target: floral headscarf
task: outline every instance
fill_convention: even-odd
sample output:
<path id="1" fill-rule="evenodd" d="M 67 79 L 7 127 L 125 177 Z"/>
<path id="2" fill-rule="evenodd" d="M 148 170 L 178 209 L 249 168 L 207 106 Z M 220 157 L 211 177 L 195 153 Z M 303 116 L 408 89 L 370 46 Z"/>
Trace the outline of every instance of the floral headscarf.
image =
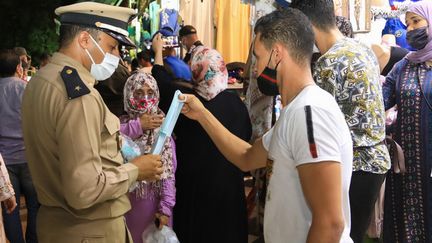
<path id="1" fill-rule="evenodd" d="M 134 119 L 145 113 L 154 115 L 159 114 L 164 114 L 158 107 L 160 97 L 157 83 L 151 74 L 141 72 L 137 72 L 129 77 L 124 88 L 124 109 L 132 119 Z M 161 158 L 163 167 L 163 171 L 160 181 L 149 183 L 140 183 L 136 192 L 137 196 L 144 198 L 144 197 L 149 198 L 160 195 L 163 180 L 174 178 L 173 159 L 173 151 L 170 139 L 167 140 L 162 151 Z M 133 141 L 140 147 L 140 149 L 142 154 L 148 154 L 156 140 L 159 128 L 156 129 L 143 131 L 143 135 Z M 149 99 L 147 97 L 139 98 L 134 95 L 135 91 L 143 88 L 146 84 L 154 93 L 153 98 Z"/>
<path id="2" fill-rule="evenodd" d="M 194 90 L 202 97 L 208 101 L 212 99 L 227 88 L 228 82 L 228 73 L 223 59 L 219 52 L 213 49 L 203 46 L 197 46 L 192 50 L 191 69 L 195 85 Z"/>

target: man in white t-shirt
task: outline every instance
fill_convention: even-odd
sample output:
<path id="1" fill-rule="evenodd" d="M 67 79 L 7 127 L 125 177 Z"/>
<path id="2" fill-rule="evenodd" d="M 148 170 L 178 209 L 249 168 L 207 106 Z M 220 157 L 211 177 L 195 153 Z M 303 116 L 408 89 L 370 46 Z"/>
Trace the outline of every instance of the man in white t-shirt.
<path id="1" fill-rule="evenodd" d="M 351 243 L 350 230 L 349 188 L 352 169 L 352 143 L 350 133 L 343 115 L 333 97 L 327 92 L 316 86 L 311 75 L 310 67 L 314 38 L 312 27 L 307 17 L 297 10 L 289 8 L 288 9 L 274 12 L 261 18 L 255 26 L 254 54 L 257 60 L 257 73 L 261 73 L 258 79 L 259 88 L 265 93 L 272 95 L 281 94 L 283 106 L 280 117 L 274 127 L 252 145 L 234 136 L 192 95 L 185 95 L 186 99 L 183 114 L 190 118 L 198 121 L 203 127 L 223 154 L 234 164 L 245 171 L 267 166 L 269 170 L 269 180 L 265 211 L 264 228 L 265 242 L 270 243 L 292 242 L 325 243 Z"/>

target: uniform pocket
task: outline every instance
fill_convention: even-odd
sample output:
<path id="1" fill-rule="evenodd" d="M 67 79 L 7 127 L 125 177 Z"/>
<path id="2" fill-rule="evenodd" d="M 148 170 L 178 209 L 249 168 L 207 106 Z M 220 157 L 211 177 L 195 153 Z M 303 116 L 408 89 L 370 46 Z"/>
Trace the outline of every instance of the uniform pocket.
<path id="1" fill-rule="evenodd" d="M 106 154 L 111 158 L 113 158 L 117 157 L 120 151 L 120 139 L 119 132 L 120 124 L 118 118 L 113 115 L 114 114 L 108 113 L 105 118 L 104 125 L 104 130 L 102 133 L 101 142 Z"/>

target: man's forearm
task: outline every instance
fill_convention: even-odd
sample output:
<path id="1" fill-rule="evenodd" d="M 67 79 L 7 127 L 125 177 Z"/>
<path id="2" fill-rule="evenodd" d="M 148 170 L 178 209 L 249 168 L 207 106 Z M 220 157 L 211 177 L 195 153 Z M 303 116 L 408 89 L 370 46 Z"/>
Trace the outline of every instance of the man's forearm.
<path id="1" fill-rule="evenodd" d="M 338 220 L 336 221 L 330 221 L 318 223 L 313 220 L 308 234 L 307 243 L 339 243 L 344 229 L 344 226 L 343 221 Z"/>

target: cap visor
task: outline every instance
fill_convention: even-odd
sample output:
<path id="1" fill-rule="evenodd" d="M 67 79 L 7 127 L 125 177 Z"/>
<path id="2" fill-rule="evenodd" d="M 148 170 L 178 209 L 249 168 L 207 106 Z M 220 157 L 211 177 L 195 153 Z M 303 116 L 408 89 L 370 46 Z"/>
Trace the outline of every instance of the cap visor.
<path id="1" fill-rule="evenodd" d="M 131 39 L 123 35 L 119 34 L 109 31 L 103 31 L 107 34 L 115 39 L 119 42 L 119 44 L 131 47 L 136 47 L 136 46 L 132 41 Z"/>

